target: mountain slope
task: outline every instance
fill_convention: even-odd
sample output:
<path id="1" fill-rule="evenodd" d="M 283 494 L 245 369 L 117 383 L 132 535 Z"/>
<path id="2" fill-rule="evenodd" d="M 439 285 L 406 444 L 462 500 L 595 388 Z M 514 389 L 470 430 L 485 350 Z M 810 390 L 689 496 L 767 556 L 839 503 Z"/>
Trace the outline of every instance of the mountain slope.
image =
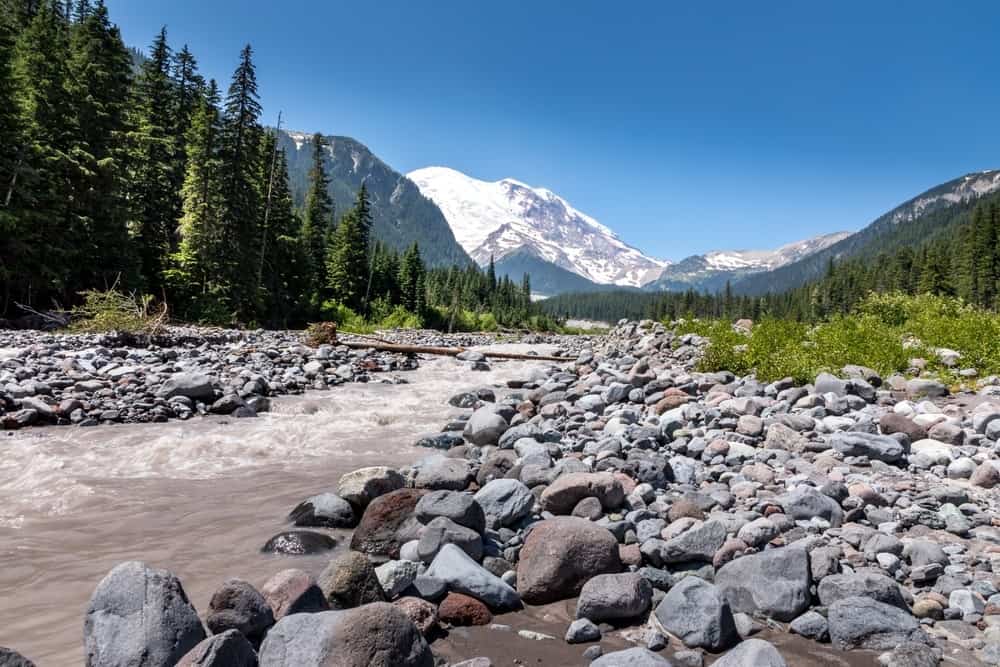
<path id="1" fill-rule="evenodd" d="M 799 260 L 823 249 L 849 236 L 849 232 L 836 232 L 801 241 L 790 243 L 773 250 L 754 250 L 716 251 L 688 257 L 665 268 L 657 279 L 643 287 L 653 290 L 684 291 L 690 289 L 713 292 L 723 289 L 727 281 L 732 284 L 749 275 L 772 270 Z"/>
<path id="2" fill-rule="evenodd" d="M 423 194 L 435 202 L 441 210 L 462 247 L 480 264 L 486 264 L 492 255 L 497 261 L 520 249 L 525 249 L 537 258 L 577 274 L 594 283 L 639 286 L 657 276 L 666 263 L 649 257 L 620 240 L 611 230 L 573 207 L 565 200 L 549 190 L 532 187 L 512 179 L 489 182 L 477 180 L 452 169 L 441 167 L 428 167 L 407 174 Z"/>
<path id="3" fill-rule="evenodd" d="M 495 263 L 495 271 L 498 277 L 506 276 L 519 284 L 524 274 L 530 275 L 532 295 L 546 297 L 567 292 L 588 292 L 597 290 L 602 287 L 577 274 L 538 257 L 527 248 L 518 248 L 504 256 Z"/>
<path id="4" fill-rule="evenodd" d="M 419 243 L 422 255 L 429 264 L 437 266 L 467 263 L 471 260 L 456 240 L 444 216 L 434 203 L 422 195 L 414 183 L 388 166 L 361 143 L 349 137 L 328 136 L 325 164 L 330 181 L 329 191 L 335 202 L 335 214 L 338 218 L 353 205 L 363 179 L 366 183 L 372 204 L 374 237 L 401 251 L 415 241 Z M 312 156 L 312 135 L 299 132 L 281 131 L 278 143 L 287 153 L 291 186 L 296 205 L 302 206 L 308 187 Z"/>
<path id="5" fill-rule="evenodd" d="M 757 295 L 769 292 L 782 292 L 819 278 L 824 274 L 830 261 L 871 258 L 884 251 L 891 251 L 903 246 L 914 246 L 949 232 L 980 197 L 1000 190 L 1000 169 L 968 174 L 932 188 L 884 214 L 862 230 L 809 256 L 776 269 L 747 277 L 733 284 L 734 293 Z"/>

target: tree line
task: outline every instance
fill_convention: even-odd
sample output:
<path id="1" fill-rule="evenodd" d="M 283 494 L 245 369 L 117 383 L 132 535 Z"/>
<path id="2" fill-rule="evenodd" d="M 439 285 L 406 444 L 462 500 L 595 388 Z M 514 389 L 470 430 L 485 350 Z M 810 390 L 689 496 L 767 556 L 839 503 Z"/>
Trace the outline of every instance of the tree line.
<path id="1" fill-rule="evenodd" d="M 420 317 L 442 317 L 453 308 L 492 313 L 498 324 L 515 325 L 536 314 L 527 291 L 474 266 L 428 270 L 415 243 L 401 253 L 372 239 L 372 211 L 363 183 L 350 210 L 335 212 L 323 159 L 326 146 L 321 134 L 315 134 L 307 197 L 302 208 L 294 206 L 286 159 L 275 130 L 264 127 L 251 45 L 245 46 L 226 89 L 199 73 L 197 61 L 187 46 L 171 48 L 165 27 L 154 39 L 147 55 L 139 58 L 124 43 L 102 0 L 0 0 L 0 281 L 3 285 L 0 315 L 16 312 L 19 304 L 36 308 L 73 305 L 84 290 L 114 288 L 152 295 L 169 304 L 174 317 L 193 321 L 292 326 L 328 316 L 342 307 L 369 317 L 399 306 Z"/>

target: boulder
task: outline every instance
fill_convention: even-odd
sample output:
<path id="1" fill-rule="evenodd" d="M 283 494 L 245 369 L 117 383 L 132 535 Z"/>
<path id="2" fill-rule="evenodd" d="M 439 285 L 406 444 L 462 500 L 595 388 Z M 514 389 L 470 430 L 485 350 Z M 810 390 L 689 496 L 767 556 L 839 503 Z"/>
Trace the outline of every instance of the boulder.
<path id="1" fill-rule="evenodd" d="M 759 553 L 738 558 L 725 565 L 716 573 L 715 582 L 733 611 L 765 616 L 783 622 L 791 621 L 809 608 L 811 576 L 808 555 L 804 549 L 791 547 L 764 550 Z"/>
<path id="2" fill-rule="evenodd" d="M 882 434 L 889 435 L 896 433 L 902 433 L 906 435 L 911 443 L 928 437 L 927 430 L 906 416 L 893 412 L 889 412 L 880 416 L 879 425 Z"/>
<path id="3" fill-rule="evenodd" d="M 529 532 L 520 553 L 517 571 L 517 588 L 524 600 L 532 604 L 542 604 L 572 597 L 578 594 L 586 581 L 596 575 L 621 571 L 621 564 L 617 541 L 609 531 L 586 520 L 575 517 L 560 517 L 535 523 Z"/>
<path id="4" fill-rule="evenodd" d="M 508 428 L 509 424 L 501 415 L 496 412 L 494 406 L 487 406 L 477 410 L 470 416 L 463 433 L 464 437 L 470 442 L 478 446 L 497 445 L 501 437 Z"/>
<path id="5" fill-rule="evenodd" d="M 593 577 L 582 586 L 576 608 L 576 618 L 586 618 L 595 622 L 634 618 L 643 614 L 649 609 L 652 598 L 652 587 L 649 581 L 638 573 L 622 573 L 620 574 L 603 574 Z"/>
<path id="6" fill-rule="evenodd" d="M 342 476 L 338 484 L 338 495 L 359 510 L 364 510 L 371 501 L 380 496 L 406 486 L 406 481 L 400 473 L 392 468 L 384 466 L 372 466 L 353 471 Z"/>
<path id="7" fill-rule="evenodd" d="M 90 599 L 85 613 L 84 628 L 85 664 L 89 667 L 103 667 L 111 665 L 125 665 L 137 667 L 171 667 L 206 637 L 205 631 L 179 580 L 169 571 L 151 568 L 142 562 L 132 561 L 118 564 L 99 583 Z"/>
<path id="8" fill-rule="evenodd" d="M 813 487 L 802 484 L 777 499 L 785 514 L 795 520 L 809 520 L 816 517 L 826 520 L 834 527 L 839 527 L 843 520 L 843 511 L 836 501 Z"/>
<path id="9" fill-rule="evenodd" d="M 385 600 L 383 589 L 372 564 L 364 554 L 352 550 L 333 559 L 318 577 L 318 585 L 328 603 L 332 609 L 349 609 L 368 603 Z"/>
<path id="10" fill-rule="evenodd" d="M 511 526 L 530 514 L 535 502 L 535 498 L 528 487 L 518 480 L 503 478 L 490 481 L 477 491 L 474 497 L 478 505 L 480 505 L 485 515 L 487 524 L 494 528 Z"/>
<path id="11" fill-rule="evenodd" d="M 208 375 L 201 373 L 178 373 L 165 380 L 157 392 L 158 397 L 165 399 L 181 396 L 194 400 L 205 401 L 214 401 L 214 394 L 213 379 Z"/>
<path id="12" fill-rule="evenodd" d="M 275 574 L 262 586 L 261 593 L 272 610 L 275 620 L 279 620 L 287 614 L 300 613 L 308 613 L 329 610 L 329 604 L 313 576 L 302 570 L 296 569 L 286 569 Z"/>
<path id="13" fill-rule="evenodd" d="M 787 663 L 775 647 L 768 642 L 760 639 L 751 638 L 742 642 L 712 663 L 713 667 L 787 667 Z"/>
<path id="14" fill-rule="evenodd" d="M 590 667 L 672 667 L 673 663 L 668 659 L 642 647 L 634 647 L 605 654 L 590 662 Z"/>
<path id="15" fill-rule="evenodd" d="M 662 629 L 680 639 L 686 647 L 704 649 L 715 652 L 725 649 L 740 641 L 730 607 L 717 587 L 697 577 L 689 576 L 684 578 L 670 590 L 656 608 L 653 616 Z"/>
<path id="16" fill-rule="evenodd" d="M 258 660 L 261 667 L 291 667 L 318 666 L 357 667 L 433 667 L 434 661 L 431 651 L 419 630 L 404 612 L 391 604 L 378 602 L 347 610 L 285 616 L 270 631 L 261 647 Z"/>
<path id="17" fill-rule="evenodd" d="M 231 629 L 203 640 L 190 651 L 177 663 L 177 667 L 257 667 L 258 663 L 256 654 L 253 646 L 238 630 Z M 5 663 L 0 658 L 0 665 L 7 667 L 12 667 Z"/>
<path id="18" fill-rule="evenodd" d="M 695 561 L 712 562 L 714 554 L 722 547 L 726 538 L 726 526 L 719 521 L 711 520 L 695 526 L 664 542 L 658 541 L 654 565 L 671 564 Z"/>
<path id="19" fill-rule="evenodd" d="M 828 436 L 827 440 L 834 448 L 845 456 L 857 457 L 862 456 L 887 463 L 897 463 L 905 461 L 907 450 L 900 441 L 893 437 L 860 432 L 837 432 Z"/>
<path id="20" fill-rule="evenodd" d="M 461 491 L 467 488 L 470 481 L 474 478 L 469 462 L 465 460 L 437 455 L 422 460 L 412 466 L 415 473 L 412 484 L 419 489 Z"/>
<path id="21" fill-rule="evenodd" d="M 426 571 L 426 576 L 444 582 L 448 590 L 469 595 L 483 602 L 494 611 L 507 611 L 521 608 L 521 602 L 517 592 L 502 580 L 488 571 L 473 560 L 460 548 L 452 544 L 446 544 L 441 549 Z"/>
<path id="22" fill-rule="evenodd" d="M 543 510 L 562 515 L 570 514 L 580 500 L 589 497 L 597 497 L 604 509 L 611 510 L 618 508 L 624 502 L 625 494 L 622 484 L 612 473 L 606 472 L 593 473 L 580 472 L 561 475 L 543 491 L 539 501 Z"/>
<path id="23" fill-rule="evenodd" d="M 418 537 L 421 525 L 414 515 L 415 507 L 426 491 L 415 489 L 401 488 L 376 497 L 367 507 L 351 539 L 351 549 L 367 554 L 398 559 L 401 546 L 410 540 Z"/>
<path id="24" fill-rule="evenodd" d="M 333 549 L 337 544 L 336 540 L 328 535 L 312 531 L 297 530 L 293 531 L 285 531 L 270 538 L 260 550 L 264 553 L 274 553 L 286 555 L 309 555 L 326 552 Z"/>
<path id="25" fill-rule="evenodd" d="M 417 577 L 419 569 L 416 562 L 403 560 L 393 560 L 385 563 L 375 569 L 376 575 L 387 599 L 394 599 L 411 586 Z"/>
<path id="26" fill-rule="evenodd" d="M 828 614 L 829 630 L 832 644 L 839 650 L 847 650 L 859 648 L 875 650 L 892 649 L 902 643 L 911 642 L 926 643 L 927 639 L 916 618 L 897 607 L 880 602 L 869 597 L 847 597 L 836 601 L 829 607 Z"/>
<path id="27" fill-rule="evenodd" d="M 839 600 L 854 597 L 865 597 L 908 611 L 909 607 L 906 605 L 898 584 L 892 579 L 884 575 L 872 572 L 857 572 L 852 574 L 836 574 L 824 578 L 820 581 L 817 594 L 822 605 L 829 606 Z"/>
<path id="28" fill-rule="evenodd" d="M 205 624 L 213 634 L 220 634 L 231 629 L 236 630 L 257 647 L 266 632 L 275 622 L 272 609 L 261 593 L 248 582 L 238 579 L 229 579 L 212 596 Z"/>
<path id="29" fill-rule="evenodd" d="M 452 592 L 447 595 L 438 606 L 438 615 L 439 619 L 454 626 L 477 626 L 490 624 L 493 617 L 488 608 L 476 598 L 459 593 Z"/>
<path id="30" fill-rule="evenodd" d="M 26 658 L 15 650 L 4 647 L 0 647 L 0 667 L 36 667 L 35 663 Z"/>
<path id="31" fill-rule="evenodd" d="M 287 518 L 297 526 L 310 527 L 351 528 L 355 526 L 357 522 L 354 511 L 350 503 L 334 493 L 322 493 L 305 500 L 294 508 Z"/>
<path id="32" fill-rule="evenodd" d="M 483 542 L 479 533 L 469 528 L 462 526 L 443 516 L 438 516 L 423 528 L 417 547 L 417 554 L 420 560 L 426 563 L 431 563 L 444 544 L 453 544 L 460 547 L 464 551 L 474 560 L 478 561 L 482 559 L 483 551 Z"/>
<path id="33" fill-rule="evenodd" d="M 481 535 L 485 530 L 486 520 L 483 508 L 470 493 L 442 490 L 428 493 L 418 501 L 415 512 L 418 521 L 424 524 L 428 524 L 437 517 L 444 517 L 459 525 L 470 529 Z"/>
<path id="34" fill-rule="evenodd" d="M 430 632 L 437 626 L 438 622 L 437 608 L 435 604 L 417 597 L 403 597 L 392 604 L 404 612 L 416 626 L 420 632 L 426 636 Z"/>

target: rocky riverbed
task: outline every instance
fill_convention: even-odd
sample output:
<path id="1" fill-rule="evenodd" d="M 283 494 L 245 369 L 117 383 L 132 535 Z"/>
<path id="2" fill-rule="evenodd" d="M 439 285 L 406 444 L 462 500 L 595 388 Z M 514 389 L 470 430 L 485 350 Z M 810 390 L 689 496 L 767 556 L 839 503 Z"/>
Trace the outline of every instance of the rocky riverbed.
<path id="1" fill-rule="evenodd" d="M 259 543 L 274 565 L 269 579 L 240 575 L 240 564 L 260 554 L 230 552 L 228 573 L 243 577 L 219 581 L 200 615 L 168 562 L 130 561 L 127 551 L 95 587 L 84 614 L 84 649 L 88 665 L 456 665 L 484 667 L 490 664 L 752 666 L 828 664 L 906 666 L 1000 664 L 1000 531 L 998 519 L 1000 408 L 996 382 L 985 381 L 978 395 L 949 396 L 945 386 L 929 378 L 881 378 L 869 369 L 851 366 L 803 387 L 693 370 L 704 341 L 647 323 L 622 323 L 605 337 L 543 341 L 564 349 L 567 362 L 522 364 L 519 373 L 477 384 L 473 370 L 501 364 L 471 352 L 448 367 L 462 391 L 437 393 L 438 429 L 400 444 L 412 455 L 389 455 L 309 488 L 282 489 L 282 497 L 298 492 L 286 525 Z M 274 393 L 323 385 L 374 377 L 366 359 L 391 371 L 415 363 L 410 359 L 334 348 L 311 351 L 261 333 L 266 340 L 170 345 L 142 352 L 91 342 L 70 356 L 41 341 L 0 345 L 19 350 L 0 365 L 18 387 L 34 385 L 35 393 L 6 401 L 15 412 L 33 409 L 24 399 L 97 401 L 77 423 L 87 423 L 104 400 L 115 401 L 120 414 L 170 419 L 206 412 L 228 395 L 242 400 L 232 411 L 260 411 L 253 402 Z M 162 387 L 179 376 L 212 371 L 211 389 L 178 412 Z M 84 371 L 109 383 L 89 396 L 67 382 L 95 345 L 106 363 Z M 142 367 L 112 383 L 107 365 Z M 245 391 L 255 373 L 267 380 L 267 392 Z M 143 398 L 140 412 L 129 412 L 129 392 Z M 323 368 L 310 377 L 304 367 L 316 360 Z M 49 422 L 74 419 L 62 409 Z"/>

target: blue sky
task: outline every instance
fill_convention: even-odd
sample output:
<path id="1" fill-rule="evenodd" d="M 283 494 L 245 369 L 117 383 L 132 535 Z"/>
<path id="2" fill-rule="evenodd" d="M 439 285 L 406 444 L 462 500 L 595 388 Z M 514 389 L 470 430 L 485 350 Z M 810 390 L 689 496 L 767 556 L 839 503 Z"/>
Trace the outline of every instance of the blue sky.
<path id="1" fill-rule="evenodd" d="M 146 48 L 161 25 L 167 25 L 172 46 L 188 43 L 206 74 L 227 85 L 242 44 L 253 43 L 267 123 L 282 109 L 288 128 L 354 136 L 400 172 L 442 164 L 486 180 L 510 177 L 554 190 L 649 254 L 674 259 L 713 249 L 770 247 L 820 233 L 856 229 L 920 191 L 961 174 L 1000 166 L 1000 52 L 998 48 L 999 2 L 679 2 L 390 0 L 314 2 L 303 0 L 107 0 L 128 44 Z"/>

